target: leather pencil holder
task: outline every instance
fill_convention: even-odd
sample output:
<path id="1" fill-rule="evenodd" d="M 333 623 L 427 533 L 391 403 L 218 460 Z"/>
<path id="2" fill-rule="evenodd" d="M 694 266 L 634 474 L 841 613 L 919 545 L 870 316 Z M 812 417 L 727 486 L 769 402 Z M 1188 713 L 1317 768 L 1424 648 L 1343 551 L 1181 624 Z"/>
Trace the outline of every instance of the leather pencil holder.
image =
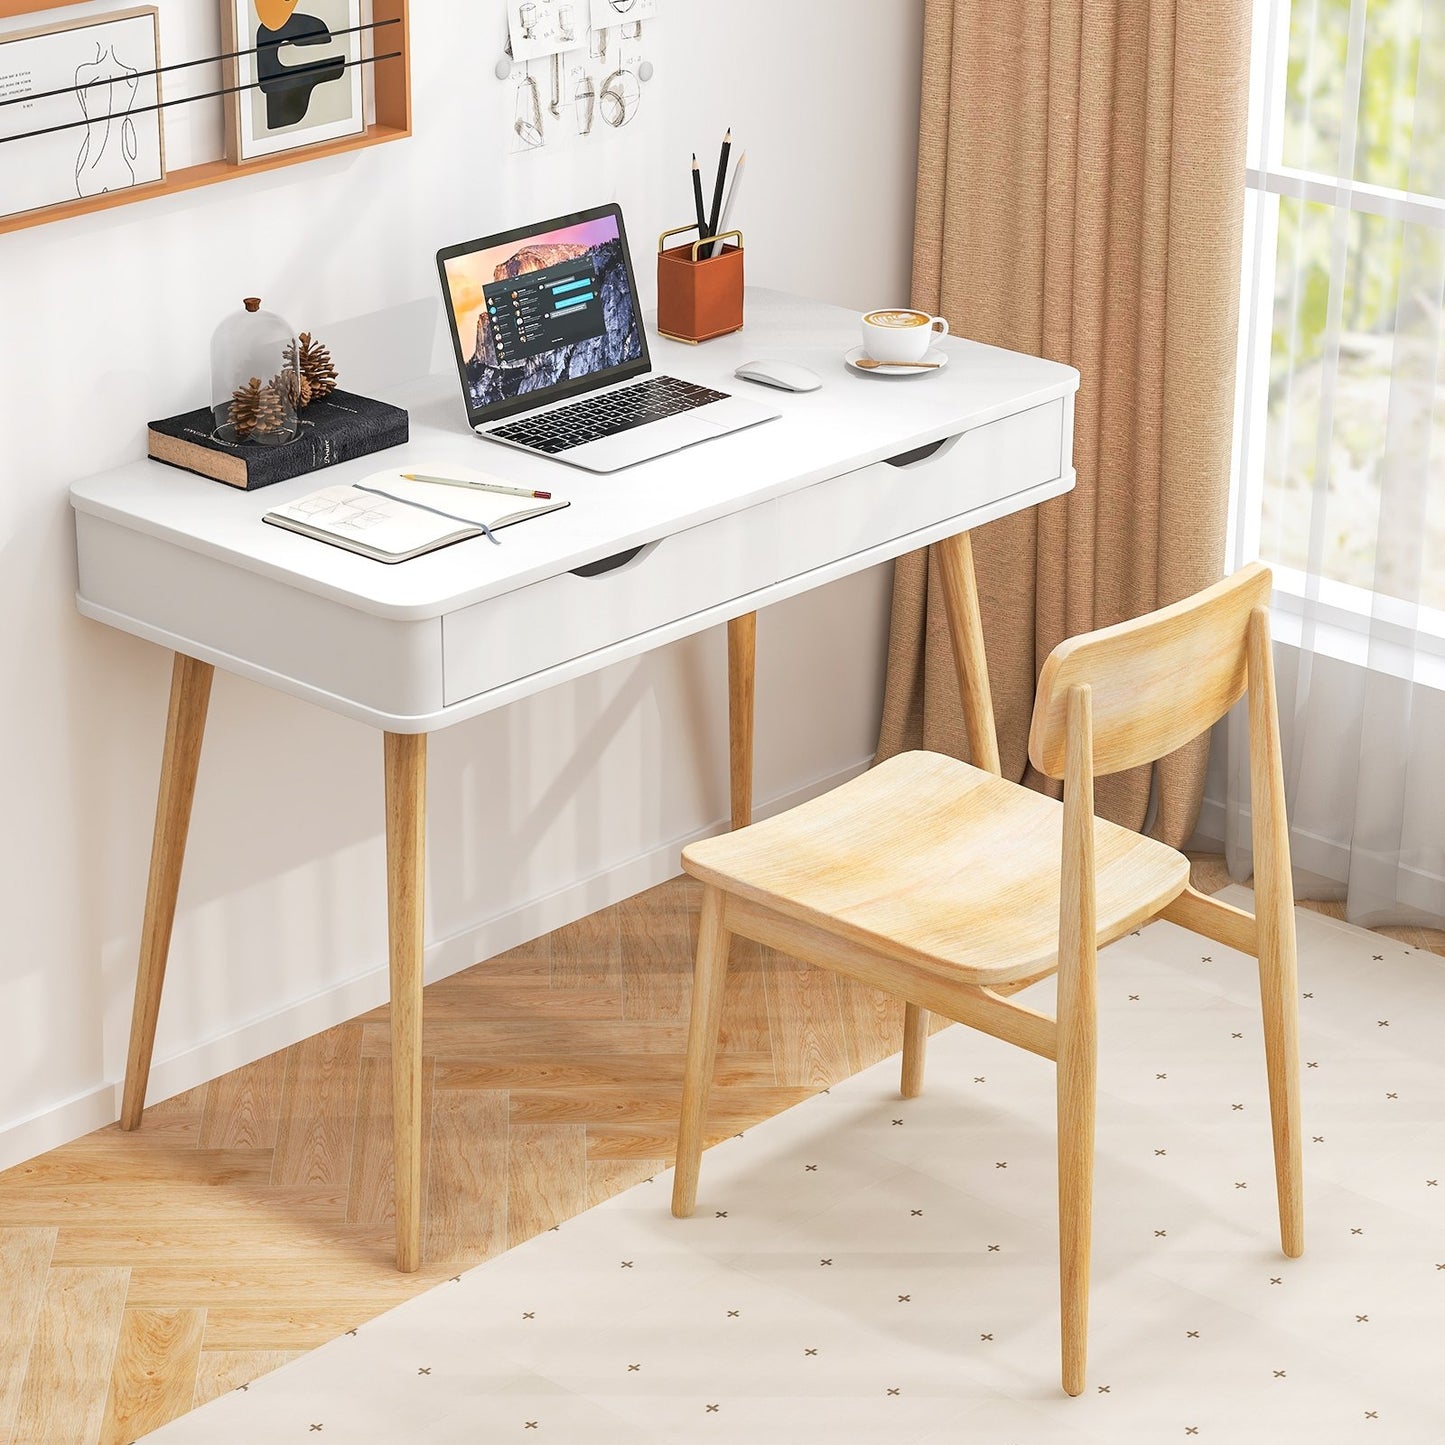
<path id="1" fill-rule="evenodd" d="M 659 238 L 657 280 L 658 302 L 658 331 L 666 337 L 694 344 L 739 330 L 743 324 L 744 272 L 743 233 L 734 229 L 718 237 L 667 247 L 670 238 L 698 229 L 695 223 L 665 232 Z M 702 249 L 716 242 L 722 246 L 715 256 L 700 256 Z"/>

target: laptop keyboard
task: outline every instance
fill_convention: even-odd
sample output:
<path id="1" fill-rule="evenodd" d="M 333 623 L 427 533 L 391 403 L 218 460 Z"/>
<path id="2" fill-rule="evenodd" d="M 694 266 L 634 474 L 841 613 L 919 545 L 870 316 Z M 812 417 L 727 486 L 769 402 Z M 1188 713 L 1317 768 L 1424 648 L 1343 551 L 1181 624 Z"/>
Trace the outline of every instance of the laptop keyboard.
<path id="1" fill-rule="evenodd" d="M 726 399 L 728 394 L 665 375 L 655 375 L 628 387 L 605 393 L 531 417 L 526 417 L 488 431 L 489 436 L 504 439 L 544 453 L 553 454 L 660 419 Z"/>

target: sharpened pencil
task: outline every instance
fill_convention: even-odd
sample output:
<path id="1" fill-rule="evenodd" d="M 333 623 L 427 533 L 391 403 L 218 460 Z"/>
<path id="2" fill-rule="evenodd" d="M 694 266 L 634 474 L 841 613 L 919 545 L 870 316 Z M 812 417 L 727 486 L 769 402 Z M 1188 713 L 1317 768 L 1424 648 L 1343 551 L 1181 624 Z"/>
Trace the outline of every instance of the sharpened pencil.
<path id="1" fill-rule="evenodd" d="M 731 131 L 729 127 L 725 134 L 721 147 L 711 210 L 709 216 L 709 228 L 707 233 L 709 237 L 716 236 L 722 208 L 724 187 L 731 144 Z"/>
<path id="2" fill-rule="evenodd" d="M 722 214 L 716 235 L 726 234 L 731 227 L 731 221 L 734 211 L 734 206 L 740 180 L 744 171 L 747 152 L 743 151 L 739 156 L 733 168 L 733 174 L 728 186 Z M 721 241 L 713 241 L 708 253 L 710 258 L 721 253 L 722 245 Z"/>
<path id="3" fill-rule="evenodd" d="M 705 213 L 699 166 L 695 152 L 692 156 L 692 179 L 694 194 L 696 214 L 700 240 L 707 237 L 707 217 Z"/>
<path id="4" fill-rule="evenodd" d="M 438 484 L 535 499 L 550 500 L 552 496 L 550 492 L 528 489 L 497 483 L 443 477 L 431 475 L 403 473 L 399 474 L 403 479 L 421 483 Z"/>

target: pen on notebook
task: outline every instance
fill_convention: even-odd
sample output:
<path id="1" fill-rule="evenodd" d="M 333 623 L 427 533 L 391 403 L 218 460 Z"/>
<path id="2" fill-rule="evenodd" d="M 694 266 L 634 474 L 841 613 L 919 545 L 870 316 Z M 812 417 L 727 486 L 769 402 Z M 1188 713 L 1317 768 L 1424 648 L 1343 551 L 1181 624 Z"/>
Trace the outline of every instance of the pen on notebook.
<path id="1" fill-rule="evenodd" d="M 746 152 L 741 152 L 733 169 L 733 173 L 728 186 L 718 229 L 716 234 L 725 234 L 731 227 L 731 221 L 734 211 L 736 197 L 746 160 Z M 709 257 L 720 254 L 722 242 L 714 242 L 709 251 Z"/>
<path id="2" fill-rule="evenodd" d="M 361 483 L 353 483 L 354 489 L 392 500 L 404 506 L 413 507 L 422 511 L 479 527 L 486 538 L 496 545 L 500 545 L 500 541 L 486 522 L 476 519 L 460 516 L 405 498 L 399 497 L 382 489 L 368 486 Z"/>
<path id="3" fill-rule="evenodd" d="M 460 487 L 507 495 L 546 500 L 550 500 L 553 495 L 549 492 L 517 487 L 504 484 L 469 480 L 422 474 L 402 473 L 402 479 L 423 483 Z"/>
<path id="4" fill-rule="evenodd" d="M 715 236 L 718 232 L 718 223 L 721 215 L 723 196 L 723 191 L 731 145 L 731 132 L 729 128 L 725 134 L 720 150 L 719 161 L 716 176 L 712 206 L 709 216 L 708 236 Z"/>
<path id="5" fill-rule="evenodd" d="M 705 239 L 707 235 L 707 217 L 705 212 L 700 173 L 695 151 L 692 156 L 692 180 L 697 221 L 699 233 L 699 239 Z"/>

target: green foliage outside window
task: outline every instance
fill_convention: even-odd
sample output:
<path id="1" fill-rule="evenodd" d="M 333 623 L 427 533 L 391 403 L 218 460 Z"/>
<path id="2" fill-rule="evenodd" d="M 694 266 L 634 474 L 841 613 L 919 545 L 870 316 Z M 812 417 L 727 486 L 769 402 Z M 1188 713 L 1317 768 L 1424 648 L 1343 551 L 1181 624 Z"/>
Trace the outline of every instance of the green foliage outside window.
<path id="1" fill-rule="evenodd" d="M 1424 547 L 1423 584 L 1419 559 L 1398 565 L 1383 548 L 1377 555 L 1387 424 L 1395 385 L 1418 351 L 1423 365 L 1440 347 L 1445 279 L 1445 230 L 1322 203 L 1283 197 L 1279 201 L 1261 545 L 1263 556 L 1303 569 L 1317 562 L 1326 575 L 1369 589 L 1396 590 L 1445 610 L 1445 388 L 1436 391 L 1411 451 L 1429 458 L 1431 510 L 1414 550 Z M 1280 160 L 1285 168 L 1389 191 L 1445 198 L 1445 22 L 1423 12 L 1442 0 L 1367 0 L 1354 137 L 1347 135 L 1345 104 L 1351 16 L 1351 0 L 1292 0 Z M 1327 356 L 1332 304 L 1338 308 L 1338 354 Z M 1314 535 L 1324 552 L 1311 555 L 1311 529 L 1325 526 Z M 1324 436 L 1319 423 L 1327 400 L 1330 421 Z M 1331 276 L 1339 277 L 1339 294 L 1332 298 Z M 1394 444 L 1400 438 L 1397 394 Z M 1319 482 L 1328 478 L 1322 510 Z"/>

